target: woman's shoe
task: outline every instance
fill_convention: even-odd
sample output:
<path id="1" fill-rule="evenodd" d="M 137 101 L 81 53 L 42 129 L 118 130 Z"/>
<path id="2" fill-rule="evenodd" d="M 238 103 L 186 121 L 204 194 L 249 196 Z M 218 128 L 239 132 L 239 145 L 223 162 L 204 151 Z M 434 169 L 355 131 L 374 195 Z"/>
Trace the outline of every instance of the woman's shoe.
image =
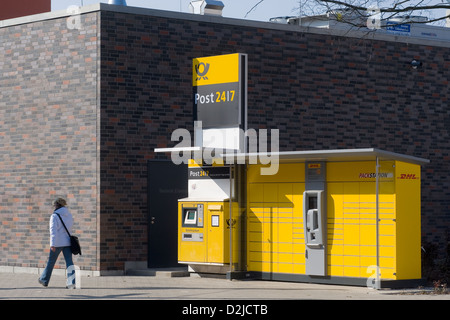
<path id="1" fill-rule="evenodd" d="M 42 286 L 46 287 L 49 285 L 47 284 L 39 278 L 38 281 Z"/>

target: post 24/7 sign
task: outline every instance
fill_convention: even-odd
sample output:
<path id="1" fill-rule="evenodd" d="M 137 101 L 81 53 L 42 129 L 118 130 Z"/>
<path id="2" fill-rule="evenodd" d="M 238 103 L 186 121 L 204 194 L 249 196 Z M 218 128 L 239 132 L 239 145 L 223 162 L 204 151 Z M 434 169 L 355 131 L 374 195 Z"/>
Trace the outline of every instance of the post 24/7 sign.
<path id="1" fill-rule="evenodd" d="M 202 121 L 203 128 L 240 128 L 245 122 L 245 107 L 246 83 L 247 65 L 246 67 L 247 55 L 237 53 L 233 54 L 198 58 L 193 59 L 193 69 L 192 73 L 193 77 L 194 111 L 195 120 Z"/>

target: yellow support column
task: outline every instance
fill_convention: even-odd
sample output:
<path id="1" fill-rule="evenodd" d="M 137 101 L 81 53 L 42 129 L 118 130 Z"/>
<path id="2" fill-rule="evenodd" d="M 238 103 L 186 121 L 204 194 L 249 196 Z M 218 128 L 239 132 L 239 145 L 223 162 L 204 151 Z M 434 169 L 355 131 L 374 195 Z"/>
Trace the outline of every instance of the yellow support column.
<path id="1" fill-rule="evenodd" d="M 396 235 L 397 233 L 396 244 L 397 279 L 421 279 L 421 220 L 420 216 L 421 206 L 421 196 L 420 187 L 421 175 L 420 166 L 418 165 L 397 161 L 395 170 L 396 192 L 396 201 L 397 205 L 396 216 Z"/>

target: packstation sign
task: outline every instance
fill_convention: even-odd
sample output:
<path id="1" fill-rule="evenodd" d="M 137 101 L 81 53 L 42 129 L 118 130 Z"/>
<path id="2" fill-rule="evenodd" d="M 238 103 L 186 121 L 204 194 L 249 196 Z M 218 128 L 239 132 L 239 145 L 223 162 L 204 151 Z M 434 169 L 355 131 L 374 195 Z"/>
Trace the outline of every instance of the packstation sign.
<path id="1" fill-rule="evenodd" d="M 244 128 L 245 121 L 246 69 L 247 55 L 237 53 L 232 54 L 199 58 L 193 59 L 193 99 L 195 120 L 202 121 L 202 125 L 204 129 L 215 128 Z"/>

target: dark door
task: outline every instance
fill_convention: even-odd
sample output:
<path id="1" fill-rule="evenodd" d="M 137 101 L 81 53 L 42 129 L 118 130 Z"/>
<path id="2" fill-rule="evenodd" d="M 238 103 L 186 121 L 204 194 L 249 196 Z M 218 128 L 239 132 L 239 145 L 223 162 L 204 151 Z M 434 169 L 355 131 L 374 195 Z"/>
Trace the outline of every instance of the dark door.
<path id="1" fill-rule="evenodd" d="M 187 165 L 176 165 L 169 161 L 154 160 L 149 162 L 148 167 L 148 226 L 148 268 L 155 268 L 174 267 L 178 266 L 177 252 L 178 242 L 178 225 L 177 221 L 178 213 L 178 199 L 188 197 Z"/>

